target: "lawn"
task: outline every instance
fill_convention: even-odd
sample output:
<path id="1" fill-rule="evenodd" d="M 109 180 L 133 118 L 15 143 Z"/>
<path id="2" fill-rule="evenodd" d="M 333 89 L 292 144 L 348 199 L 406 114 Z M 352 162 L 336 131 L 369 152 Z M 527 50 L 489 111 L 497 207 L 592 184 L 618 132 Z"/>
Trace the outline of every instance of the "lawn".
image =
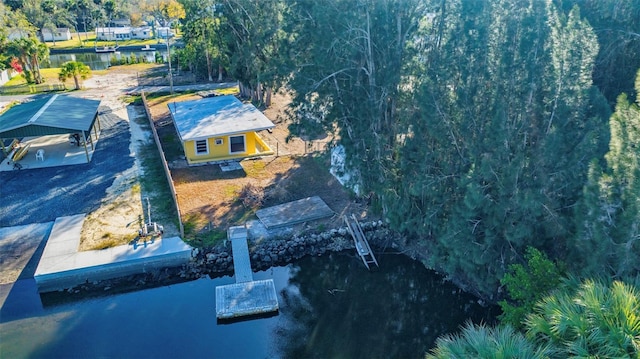
<path id="1" fill-rule="evenodd" d="M 60 73 L 60 68 L 48 68 L 46 69 L 41 69 L 40 71 L 46 83 L 59 83 L 58 77 L 59 71 Z M 22 75 L 17 75 L 10 80 L 3 86 L 10 86 L 27 85 L 26 81 Z"/>
<path id="2" fill-rule="evenodd" d="M 0 93 L 5 94 L 11 94 L 32 93 L 44 91 L 51 91 L 56 89 L 46 89 L 51 86 L 55 87 L 62 84 L 58 79 L 58 75 L 61 69 L 59 68 L 45 68 L 39 70 L 44 79 L 44 84 L 40 85 L 28 85 L 23 76 L 19 75 L 14 77 L 9 81 L 0 87 Z M 156 64 L 141 63 L 122 66 L 115 66 L 112 68 L 126 68 L 127 71 L 145 73 L 159 66 Z M 107 75 L 109 70 L 93 70 L 87 78 L 90 78 L 94 75 Z M 70 88 L 72 88 L 73 79 L 66 80 Z"/>
<path id="3" fill-rule="evenodd" d="M 85 36 L 81 34 L 79 39 L 76 33 L 72 33 L 73 38 L 71 40 L 63 41 L 56 41 L 54 46 L 54 42 L 46 42 L 47 46 L 51 49 L 70 49 L 88 47 L 92 48 L 95 47 L 114 46 L 116 41 L 96 41 L 96 37 L 95 33 Z M 122 41 L 117 42 L 118 46 L 122 46 L 155 45 L 159 43 L 159 39 L 149 39 L 145 40 L 135 39 Z"/>

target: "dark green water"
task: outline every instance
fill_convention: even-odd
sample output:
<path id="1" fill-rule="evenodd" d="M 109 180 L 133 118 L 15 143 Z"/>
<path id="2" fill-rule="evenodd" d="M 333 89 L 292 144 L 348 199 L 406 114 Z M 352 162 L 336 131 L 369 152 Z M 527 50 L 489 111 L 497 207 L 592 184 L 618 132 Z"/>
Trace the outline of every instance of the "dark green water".
<path id="1" fill-rule="evenodd" d="M 479 307 L 474 297 L 465 294 L 449 283 L 443 283 L 441 277 L 401 255 L 389 254 L 379 257 L 380 271 L 369 273 L 358 259 L 349 252 L 324 256 L 307 258 L 295 264 L 254 274 L 255 279 L 273 278 L 279 293 L 280 311 L 277 316 L 227 324 L 217 324 L 215 314 L 215 286 L 234 282 L 233 278 L 202 279 L 174 285 L 128 293 L 44 306 L 30 281 L 17 282 L 9 296 L 0 313 L 0 358 L 420 358 L 430 349 L 438 335 L 455 331 L 468 320 L 475 322 L 493 322 L 497 309 Z"/>

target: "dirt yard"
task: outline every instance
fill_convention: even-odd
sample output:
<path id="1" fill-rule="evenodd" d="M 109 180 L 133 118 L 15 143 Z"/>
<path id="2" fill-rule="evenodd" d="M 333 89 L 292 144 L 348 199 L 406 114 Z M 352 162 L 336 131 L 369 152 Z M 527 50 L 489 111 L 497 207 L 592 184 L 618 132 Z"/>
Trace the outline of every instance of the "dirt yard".
<path id="1" fill-rule="evenodd" d="M 228 226 L 241 224 L 250 219 L 254 219 L 255 210 L 262 208 L 316 195 L 321 197 L 336 214 L 333 218 L 301 225 L 306 229 L 317 230 L 342 226 L 341 214 L 353 213 L 362 218 L 367 216 L 366 206 L 352 199 L 350 195 L 334 177 L 329 174 L 329 157 L 316 150 L 326 147 L 327 139 L 312 142 L 306 142 L 298 138 L 289 139 L 288 123 L 282 115 L 290 98 L 282 94 L 276 94 L 273 98 L 272 106 L 264 112 L 277 126 L 271 132 L 263 131 L 259 135 L 279 154 L 258 159 L 249 159 L 241 162 L 243 170 L 223 172 L 218 165 L 187 166 L 176 139 L 177 135 L 173 126 L 166 124 L 171 120 L 167 106 L 168 98 L 150 99 L 150 109 L 155 123 L 162 124 L 158 129 L 170 166 L 185 227 L 196 234 L 212 230 L 225 231 Z M 197 99 L 197 95 L 180 96 L 179 101 Z"/>
<path id="2" fill-rule="evenodd" d="M 331 218 L 298 225 L 296 230 L 320 230 L 342 226 L 342 214 L 355 214 L 361 218 L 370 218 L 365 204 L 354 199 L 329 172 L 329 156 L 320 152 L 329 144 L 330 137 L 306 142 L 299 138 L 289 138 L 288 123 L 283 115 L 291 98 L 282 93 L 273 95 L 272 105 L 263 112 L 277 125 L 272 131 L 262 131 L 260 135 L 278 155 L 241 161 L 243 170 L 223 172 L 218 165 L 187 166 L 175 129 L 171 122 L 167 102 L 200 99 L 198 94 L 183 94 L 171 96 L 149 96 L 150 110 L 172 173 L 185 230 L 186 240 L 200 239 L 193 244 L 208 245 L 226 231 L 229 226 L 240 224 L 255 218 L 255 210 L 262 208 L 316 195 L 321 197 L 336 214 Z M 140 184 L 146 170 L 139 156 L 141 146 L 148 146 L 152 140 L 150 129 L 140 125 L 140 118 L 144 116 L 143 106 L 129 106 L 123 101 L 129 89 L 134 87 L 141 70 L 123 67 L 111 68 L 106 74 L 95 75 L 85 82 L 87 94 L 103 98 L 103 104 L 111 108 L 111 115 L 127 120 L 130 125 L 131 138 L 130 153 L 136 157 L 133 167 L 118 175 L 99 209 L 89 214 L 83 228 L 81 250 L 98 249 L 128 243 L 135 239 L 141 216 L 146 219 L 146 197 L 152 197 L 151 209 L 154 219 L 165 226 L 165 235 L 174 236 L 180 234 L 172 220 L 160 209 L 155 207 L 153 198 L 156 194 L 150 193 Z"/>

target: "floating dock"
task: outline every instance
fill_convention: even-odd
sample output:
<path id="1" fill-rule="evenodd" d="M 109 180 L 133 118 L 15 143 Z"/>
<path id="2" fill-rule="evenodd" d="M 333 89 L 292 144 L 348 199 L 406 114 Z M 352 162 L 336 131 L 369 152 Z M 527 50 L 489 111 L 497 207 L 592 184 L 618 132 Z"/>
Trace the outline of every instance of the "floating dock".
<path id="1" fill-rule="evenodd" d="M 274 283 L 272 279 L 254 281 L 253 279 L 249 256 L 247 241 L 247 228 L 242 226 L 228 228 L 227 235 L 232 244 L 232 250 L 235 278 L 237 283 L 216 287 L 216 313 L 218 319 L 232 319 L 244 316 L 263 314 L 278 311 L 279 307 Z"/>

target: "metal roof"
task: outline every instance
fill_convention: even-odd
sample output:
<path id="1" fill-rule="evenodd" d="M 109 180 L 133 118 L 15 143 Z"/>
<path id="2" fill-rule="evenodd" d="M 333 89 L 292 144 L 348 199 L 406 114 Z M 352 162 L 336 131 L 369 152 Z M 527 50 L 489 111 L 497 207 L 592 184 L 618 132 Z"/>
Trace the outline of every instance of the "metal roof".
<path id="1" fill-rule="evenodd" d="M 191 101 L 173 102 L 168 104 L 175 126 L 182 141 L 206 139 L 207 138 L 251 131 L 258 131 L 276 127 L 261 111 L 251 104 L 244 104 L 232 95 L 227 95 Z"/>
<path id="2" fill-rule="evenodd" d="M 12 107 L 0 116 L 0 138 L 17 138 L 89 131 L 93 125 L 100 105 L 100 101 L 65 95 L 42 96 Z"/>

